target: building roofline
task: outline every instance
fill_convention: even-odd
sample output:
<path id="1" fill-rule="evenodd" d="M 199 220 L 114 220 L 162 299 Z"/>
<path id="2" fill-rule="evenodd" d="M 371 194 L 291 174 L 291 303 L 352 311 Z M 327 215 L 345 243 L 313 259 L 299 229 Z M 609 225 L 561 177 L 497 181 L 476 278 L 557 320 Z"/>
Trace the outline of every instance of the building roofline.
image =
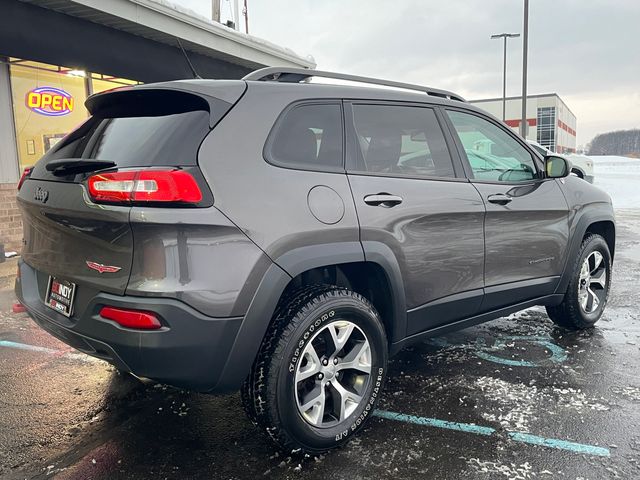
<path id="1" fill-rule="evenodd" d="M 527 98 L 533 98 L 556 97 L 573 116 L 577 118 L 574 112 L 569 108 L 567 104 L 557 93 L 553 92 L 554 93 L 541 94 L 527 95 Z M 469 100 L 467 101 L 473 104 L 477 103 L 488 102 L 502 101 L 502 97 L 498 97 L 494 98 Z M 510 96 L 506 97 L 506 100 L 519 100 L 523 97 L 520 95 L 516 96 Z"/>
<path id="2" fill-rule="evenodd" d="M 114 28 L 159 42 L 175 46 L 177 37 L 182 40 L 185 49 L 215 58 L 220 58 L 250 68 L 275 65 L 309 68 L 315 68 L 315 61 L 311 56 L 303 57 L 288 49 L 259 38 L 239 32 L 164 0 L 52 0 L 19 0 L 25 3 L 31 3 L 38 6 Z"/>
<path id="3" fill-rule="evenodd" d="M 494 98 L 488 98 L 469 100 L 470 103 L 486 102 L 493 101 L 502 101 L 503 97 L 498 97 Z M 541 94 L 527 95 L 527 98 L 535 98 L 550 97 L 554 96 L 560 98 L 557 93 L 547 93 L 545 94 Z M 517 96 L 507 96 L 505 100 L 517 100 L 523 97 L 519 95 Z"/>

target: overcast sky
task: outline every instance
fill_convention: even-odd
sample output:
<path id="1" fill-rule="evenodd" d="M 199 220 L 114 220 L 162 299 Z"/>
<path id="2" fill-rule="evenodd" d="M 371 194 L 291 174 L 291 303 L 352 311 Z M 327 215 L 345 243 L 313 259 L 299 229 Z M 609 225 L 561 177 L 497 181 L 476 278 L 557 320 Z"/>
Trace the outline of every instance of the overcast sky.
<path id="1" fill-rule="evenodd" d="M 502 93 L 502 42 L 488 39 L 491 34 L 506 32 L 522 33 L 523 0 L 248 0 L 250 33 L 291 49 L 302 55 L 311 54 L 322 69 L 417 83 L 455 91 L 469 99 L 500 97 Z M 595 134 L 617 129 L 640 128 L 640 0 L 530 0 L 529 70 L 528 93 L 533 94 L 557 92 L 577 116 L 578 145 L 589 142 Z M 509 40 L 507 96 L 521 94 L 522 38 Z M 172 0 L 208 18 L 211 14 L 211 0 Z M 229 15 L 233 0 L 222 0 L 223 17 Z"/>

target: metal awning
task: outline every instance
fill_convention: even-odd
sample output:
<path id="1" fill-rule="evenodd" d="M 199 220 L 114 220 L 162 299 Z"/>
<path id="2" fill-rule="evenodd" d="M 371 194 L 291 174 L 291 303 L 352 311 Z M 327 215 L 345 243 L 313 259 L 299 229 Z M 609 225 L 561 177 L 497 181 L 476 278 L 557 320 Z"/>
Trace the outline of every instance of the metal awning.
<path id="1" fill-rule="evenodd" d="M 154 81 L 190 77 L 190 72 L 178 46 L 178 38 L 201 76 L 216 78 L 239 78 L 249 71 L 266 66 L 279 66 L 313 68 L 315 64 L 313 58 L 301 56 L 290 50 L 208 20 L 163 0 L 0 0 L 2 11 L 0 18 L 0 55 L 18 57 L 72 67 L 80 67 L 93 71 L 144 81 Z"/>

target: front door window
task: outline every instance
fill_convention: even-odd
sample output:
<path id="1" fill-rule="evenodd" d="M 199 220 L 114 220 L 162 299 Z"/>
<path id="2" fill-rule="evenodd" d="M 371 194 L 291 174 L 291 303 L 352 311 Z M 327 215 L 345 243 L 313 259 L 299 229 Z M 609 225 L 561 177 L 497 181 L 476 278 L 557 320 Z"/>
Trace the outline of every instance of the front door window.
<path id="1" fill-rule="evenodd" d="M 537 171 L 532 156 L 529 151 L 504 130 L 490 122 L 478 116 L 457 111 L 447 111 L 449 116 L 463 147 L 475 179 L 498 182 L 516 182 L 529 181 L 537 177 Z"/>

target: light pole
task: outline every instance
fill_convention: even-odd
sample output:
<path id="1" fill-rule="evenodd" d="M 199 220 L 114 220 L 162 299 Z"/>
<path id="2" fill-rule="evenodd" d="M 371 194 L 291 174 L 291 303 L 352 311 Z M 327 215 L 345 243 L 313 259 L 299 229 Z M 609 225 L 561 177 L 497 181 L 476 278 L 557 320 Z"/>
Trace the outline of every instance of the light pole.
<path id="1" fill-rule="evenodd" d="M 520 36 L 520 34 L 512 33 L 503 33 L 499 34 L 491 35 L 491 39 L 498 39 L 502 38 L 504 41 L 504 48 L 503 71 L 503 103 L 502 120 L 505 121 L 506 119 L 506 82 L 507 60 L 507 38 L 516 38 Z"/>
<path id="2" fill-rule="evenodd" d="M 522 85 L 522 109 L 520 131 L 521 136 L 526 139 L 527 129 L 527 115 L 526 111 L 527 95 L 527 65 L 528 43 L 528 27 L 529 5 L 529 0 L 524 0 L 524 15 L 523 38 L 523 62 Z"/>

